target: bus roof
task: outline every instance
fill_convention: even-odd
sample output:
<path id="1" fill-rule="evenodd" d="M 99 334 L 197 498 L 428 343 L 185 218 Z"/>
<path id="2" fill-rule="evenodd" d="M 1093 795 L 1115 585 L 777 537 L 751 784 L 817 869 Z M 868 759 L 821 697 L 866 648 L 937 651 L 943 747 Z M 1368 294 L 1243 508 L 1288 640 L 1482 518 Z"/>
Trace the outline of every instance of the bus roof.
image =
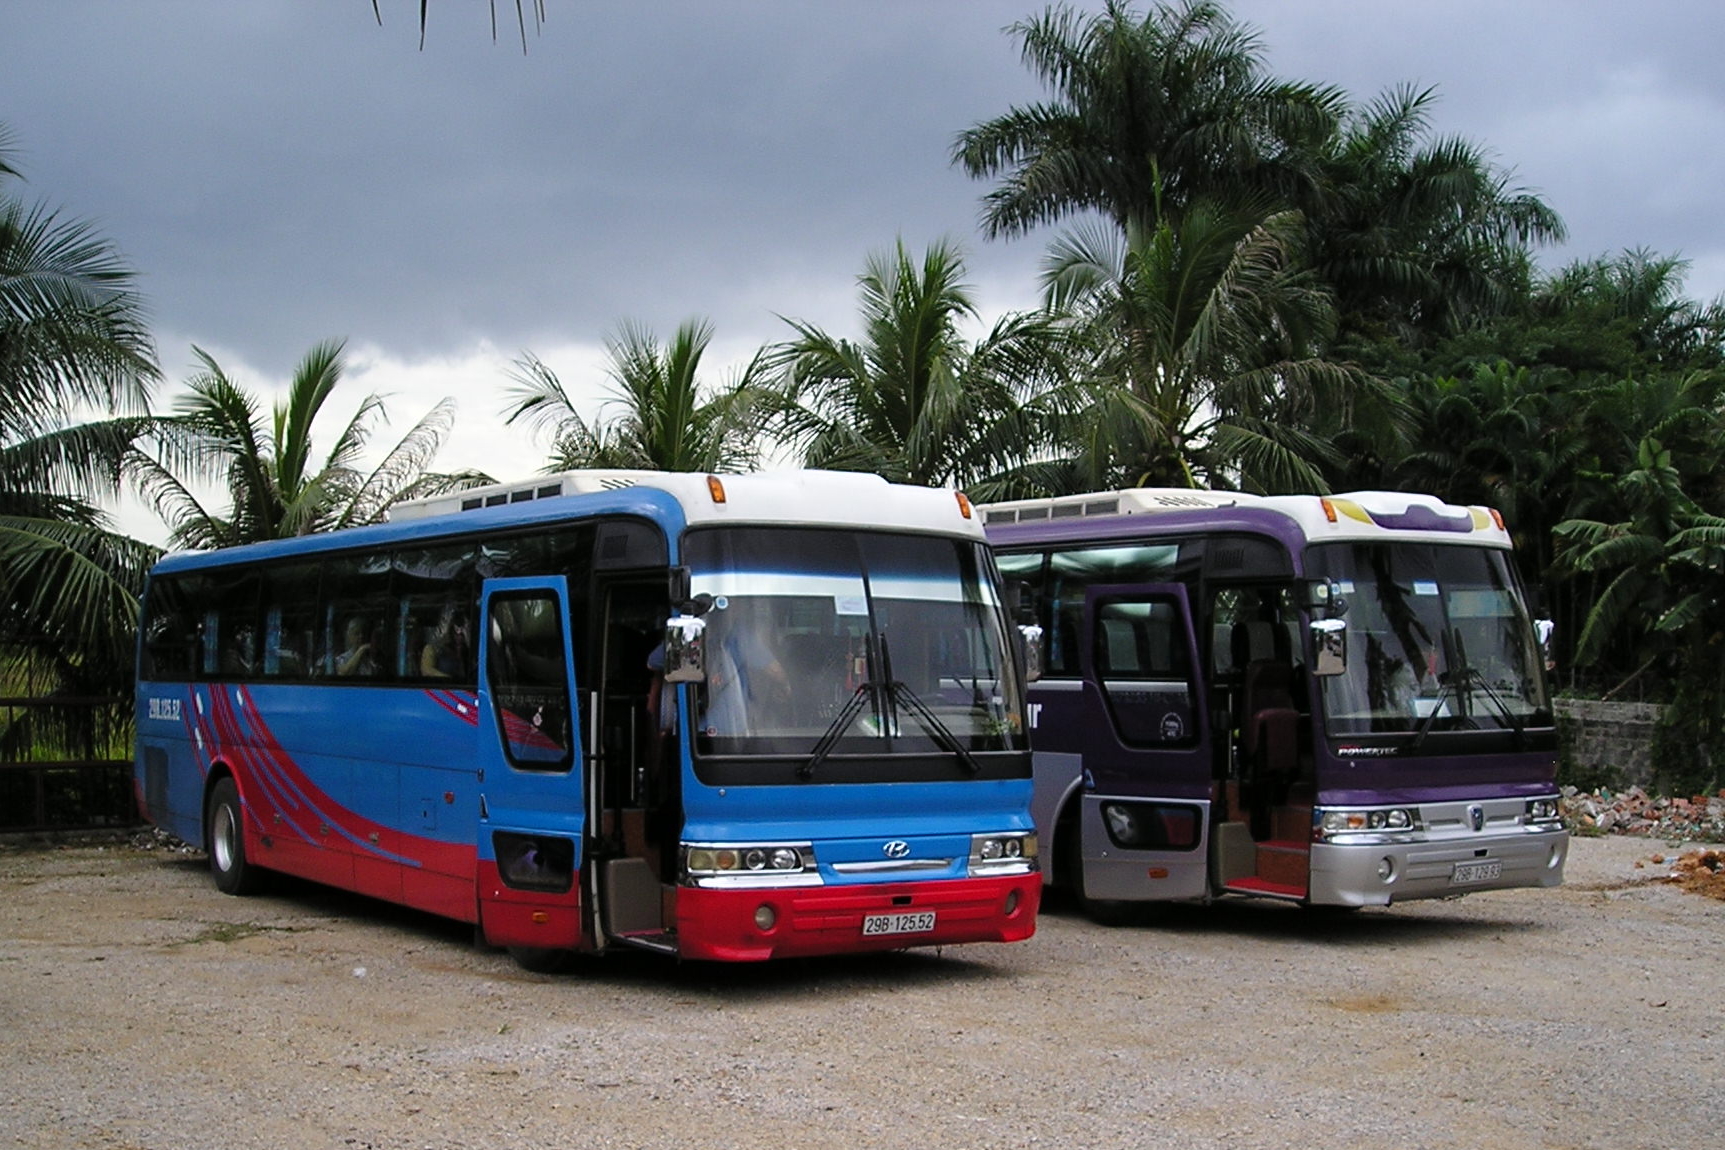
<path id="1" fill-rule="evenodd" d="M 895 529 L 984 539 L 981 522 L 962 495 L 952 490 L 895 484 L 868 473 L 796 470 L 733 475 L 614 470 L 566 472 L 514 483 L 495 484 L 436 497 L 401 502 L 391 507 L 388 522 L 207 552 L 173 554 L 161 562 L 165 569 L 280 559 L 297 555 L 442 538 L 549 523 L 597 515 L 631 515 L 661 523 L 673 537 L 684 527 L 717 523 Z"/>
<path id="2" fill-rule="evenodd" d="M 985 527 L 1060 525 L 1064 537 L 1087 533 L 1079 525 L 1093 520 L 1095 535 L 1131 533 L 1126 516 L 1178 516 L 1180 523 L 1198 525 L 1221 512 L 1232 524 L 1275 517 L 1296 524 L 1308 542 L 1393 539 L 1461 543 L 1509 548 L 1512 543 L 1499 515 L 1488 507 L 1451 505 L 1432 496 L 1403 492 L 1365 491 L 1326 496 L 1308 495 L 1259 496 L 1247 493 L 1171 488 L 1136 488 L 1113 491 L 985 504 L 980 507 Z"/>

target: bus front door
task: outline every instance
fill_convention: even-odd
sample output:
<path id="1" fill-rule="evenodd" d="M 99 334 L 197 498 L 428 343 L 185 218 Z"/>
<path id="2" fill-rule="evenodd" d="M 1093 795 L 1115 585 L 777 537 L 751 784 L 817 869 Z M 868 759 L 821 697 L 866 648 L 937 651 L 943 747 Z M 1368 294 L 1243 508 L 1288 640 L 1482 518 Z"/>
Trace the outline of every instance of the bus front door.
<path id="1" fill-rule="evenodd" d="M 1175 584 L 1091 587 L 1087 590 L 1084 633 L 1091 637 L 1080 657 L 1088 709 L 1094 708 L 1079 818 L 1083 898 L 1087 902 L 1199 899 L 1208 894 L 1207 861 L 1211 748 L 1205 687 L 1186 587 Z"/>
<path id="2" fill-rule="evenodd" d="M 581 947 L 590 935 L 583 921 L 581 889 L 588 825 L 588 802 L 565 577 L 490 579 L 482 588 L 479 651 L 479 776 L 478 887 L 481 928 L 487 942 L 527 952 L 551 954 Z"/>

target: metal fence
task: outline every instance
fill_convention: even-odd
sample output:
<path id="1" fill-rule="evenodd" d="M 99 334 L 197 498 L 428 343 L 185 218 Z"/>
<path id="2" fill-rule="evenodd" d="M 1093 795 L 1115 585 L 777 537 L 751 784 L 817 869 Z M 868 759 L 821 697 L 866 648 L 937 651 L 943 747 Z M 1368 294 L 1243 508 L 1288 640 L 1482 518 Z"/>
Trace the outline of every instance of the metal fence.
<path id="1" fill-rule="evenodd" d="M 0 833 L 116 829 L 141 825 L 132 782 L 132 762 L 126 755 L 131 744 L 132 710 L 130 699 L 49 697 L 34 698 L 0 697 Z"/>

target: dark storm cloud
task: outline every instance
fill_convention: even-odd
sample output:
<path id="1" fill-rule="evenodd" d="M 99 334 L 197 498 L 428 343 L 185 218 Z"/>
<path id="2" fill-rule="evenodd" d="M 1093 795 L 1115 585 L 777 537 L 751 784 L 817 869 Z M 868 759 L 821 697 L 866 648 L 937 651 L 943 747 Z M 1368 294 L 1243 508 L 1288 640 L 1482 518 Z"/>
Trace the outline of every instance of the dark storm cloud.
<path id="1" fill-rule="evenodd" d="M 235 349 L 262 370 L 282 375 L 314 341 L 342 335 L 403 357 L 449 355 L 483 341 L 507 354 L 560 342 L 594 343 L 624 317 L 667 331 L 688 316 L 711 317 L 722 339 L 764 341 L 785 335 L 775 311 L 841 329 L 854 317 L 854 278 L 867 254 L 902 237 L 915 249 L 944 236 L 966 244 L 973 278 L 995 306 L 1030 303 L 1041 240 L 986 242 L 974 230 L 982 191 L 947 162 L 957 131 L 1041 94 L 1002 27 L 1041 8 L 1030 2 L 719 3 L 552 0 L 525 57 L 514 38 L 512 3 L 499 3 L 500 43 L 492 44 L 485 4 L 433 0 L 426 49 L 418 52 L 417 2 L 386 0 L 380 29 L 366 0 L 114 3 L 11 0 L 0 6 L 0 118 L 14 130 L 32 192 L 98 223 L 140 268 L 163 337 Z M 1232 11 L 1260 28 L 1278 74 L 1338 84 L 1363 99 L 1401 82 L 1438 85 L 1437 128 L 1478 140 L 1565 215 L 1575 239 L 1545 262 L 1641 245 L 1694 258 L 1697 290 L 1725 290 L 1725 237 L 1711 204 L 1724 172 L 1715 145 L 1725 100 L 1711 59 L 1724 31 L 1712 5 L 1243 0 Z"/>
<path id="2" fill-rule="evenodd" d="M 692 314 L 765 329 L 804 302 L 767 291 L 816 277 L 843 299 L 866 253 L 902 235 L 915 247 L 947 234 L 971 241 L 979 188 L 947 164 L 957 130 L 1033 91 L 1000 30 L 1017 6 L 598 5 L 554 2 L 526 57 L 506 39 L 495 46 L 470 5 L 434 4 L 426 51 L 416 52 L 416 6 L 387 5 L 381 30 L 365 4 L 75 6 L 9 3 L 0 19 L 7 63 L 0 107 L 23 146 L 22 166 L 36 191 L 98 220 L 144 272 L 160 324 L 193 337 L 245 348 L 276 369 L 328 334 L 437 353 L 482 338 L 507 348 L 558 338 L 593 338 L 626 315 L 667 327 Z M 1010 256 L 972 244 L 978 266 Z"/>

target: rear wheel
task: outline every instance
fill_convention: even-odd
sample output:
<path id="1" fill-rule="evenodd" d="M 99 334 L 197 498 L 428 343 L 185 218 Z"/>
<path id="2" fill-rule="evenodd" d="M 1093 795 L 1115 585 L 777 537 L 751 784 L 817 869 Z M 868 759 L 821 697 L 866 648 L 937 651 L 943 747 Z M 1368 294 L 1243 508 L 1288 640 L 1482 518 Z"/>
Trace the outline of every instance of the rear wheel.
<path id="1" fill-rule="evenodd" d="M 224 893 L 232 895 L 247 895 L 261 890 L 265 882 L 265 871 L 246 860 L 241 805 L 237 789 L 231 778 L 224 777 L 216 783 L 209 798 L 205 823 L 210 868 L 216 887 Z"/>

